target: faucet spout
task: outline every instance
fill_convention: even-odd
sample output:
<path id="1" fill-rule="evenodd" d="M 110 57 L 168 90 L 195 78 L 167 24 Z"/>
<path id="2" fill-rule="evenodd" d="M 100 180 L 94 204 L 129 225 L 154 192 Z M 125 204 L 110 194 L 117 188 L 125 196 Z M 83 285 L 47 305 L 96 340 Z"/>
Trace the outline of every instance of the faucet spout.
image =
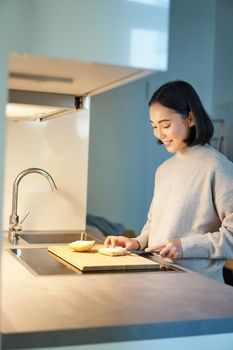
<path id="1" fill-rule="evenodd" d="M 46 171 L 42 169 L 38 168 L 28 168 L 19 173 L 16 178 L 13 185 L 12 207 L 12 214 L 11 212 L 9 223 L 10 223 L 9 230 L 9 238 L 12 238 L 12 232 L 17 233 L 17 232 L 22 230 L 22 226 L 20 226 L 19 219 L 19 217 L 17 213 L 18 199 L 18 194 L 19 184 L 22 178 L 27 175 L 31 173 L 37 173 L 43 175 L 48 181 L 50 185 L 52 190 L 57 190 L 57 187 L 53 179 L 50 174 Z"/>

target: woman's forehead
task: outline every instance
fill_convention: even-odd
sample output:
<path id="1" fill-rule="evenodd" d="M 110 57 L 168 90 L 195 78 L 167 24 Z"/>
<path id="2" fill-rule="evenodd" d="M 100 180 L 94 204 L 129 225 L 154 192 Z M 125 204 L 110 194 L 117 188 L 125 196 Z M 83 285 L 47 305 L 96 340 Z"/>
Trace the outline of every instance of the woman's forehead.
<path id="1" fill-rule="evenodd" d="M 157 103 L 155 104 L 153 104 L 150 108 L 150 118 L 151 122 L 155 122 L 159 123 L 163 121 L 168 121 L 178 118 L 176 117 L 180 115 L 177 112 L 172 109 L 165 107 Z"/>

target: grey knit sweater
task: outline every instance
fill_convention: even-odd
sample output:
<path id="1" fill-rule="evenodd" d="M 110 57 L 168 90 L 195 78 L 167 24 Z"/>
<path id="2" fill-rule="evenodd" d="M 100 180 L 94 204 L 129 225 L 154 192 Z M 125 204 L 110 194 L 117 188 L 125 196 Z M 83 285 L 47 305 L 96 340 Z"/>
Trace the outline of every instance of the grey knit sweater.
<path id="1" fill-rule="evenodd" d="M 208 276 L 217 280 L 223 281 L 222 270 L 226 259 L 233 259 L 233 163 L 209 145 L 201 146 L 187 147 L 183 152 L 178 152 L 172 157 L 166 161 L 157 169 L 155 177 L 155 189 L 147 221 L 141 233 L 137 238 L 142 248 L 173 238 L 181 238 L 183 258 L 174 260 L 175 263 Z"/>

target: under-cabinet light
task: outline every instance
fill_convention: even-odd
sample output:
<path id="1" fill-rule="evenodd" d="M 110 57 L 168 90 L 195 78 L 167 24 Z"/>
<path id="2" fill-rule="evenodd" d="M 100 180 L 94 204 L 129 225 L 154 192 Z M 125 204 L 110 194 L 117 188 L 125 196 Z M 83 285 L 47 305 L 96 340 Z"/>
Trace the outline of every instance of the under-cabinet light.
<path id="1" fill-rule="evenodd" d="M 9 97 L 9 101 L 6 107 L 6 115 L 9 119 L 14 120 L 26 120 L 30 121 L 37 120 L 42 121 L 75 112 L 76 110 L 80 110 L 85 109 L 84 102 L 82 97 L 78 97 L 60 94 L 45 93 L 31 92 L 22 91 L 10 90 Z"/>

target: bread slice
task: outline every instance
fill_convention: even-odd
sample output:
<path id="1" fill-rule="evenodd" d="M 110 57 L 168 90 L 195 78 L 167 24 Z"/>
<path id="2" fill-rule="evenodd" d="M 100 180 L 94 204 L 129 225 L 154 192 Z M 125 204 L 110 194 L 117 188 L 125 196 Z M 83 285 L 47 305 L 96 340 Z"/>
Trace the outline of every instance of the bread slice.
<path id="1" fill-rule="evenodd" d="M 111 256 L 116 256 L 127 255 L 128 253 L 129 252 L 125 248 L 118 246 L 113 248 L 108 247 L 110 248 L 105 247 L 98 249 L 98 252 L 101 254 Z"/>
<path id="2" fill-rule="evenodd" d="M 77 240 L 79 241 L 75 241 L 68 244 L 69 248 L 73 250 L 74 251 L 76 251 L 81 252 L 90 250 L 95 244 L 97 242 L 93 241 L 83 241 Z"/>

